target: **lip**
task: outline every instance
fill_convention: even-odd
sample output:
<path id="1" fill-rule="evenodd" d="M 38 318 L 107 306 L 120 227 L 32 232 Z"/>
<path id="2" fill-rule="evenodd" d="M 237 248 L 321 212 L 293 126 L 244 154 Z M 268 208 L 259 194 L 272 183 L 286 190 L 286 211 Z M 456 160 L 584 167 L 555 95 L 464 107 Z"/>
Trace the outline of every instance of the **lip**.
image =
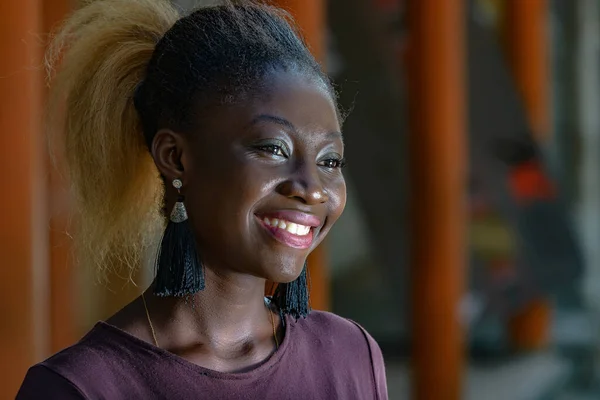
<path id="1" fill-rule="evenodd" d="M 321 220 L 317 217 L 311 214 L 306 213 L 294 210 L 280 210 L 278 211 L 268 212 L 256 214 L 258 218 L 262 220 L 266 217 L 272 219 L 272 218 L 281 219 L 298 224 L 315 228 L 321 226 Z"/>
<path id="2" fill-rule="evenodd" d="M 259 221 L 261 226 L 276 240 L 286 246 L 297 249 L 307 249 L 312 245 L 315 234 L 314 229 L 321 225 L 321 220 L 312 215 L 296 211 L 286 210 L 280 211 L 254 215 Z M 311 228 L 307 235 L 301 236 L 295 235 L 285 230 L 265 224 L 264 217 L 282 219 L 294 223 L 312 227 Z"/>

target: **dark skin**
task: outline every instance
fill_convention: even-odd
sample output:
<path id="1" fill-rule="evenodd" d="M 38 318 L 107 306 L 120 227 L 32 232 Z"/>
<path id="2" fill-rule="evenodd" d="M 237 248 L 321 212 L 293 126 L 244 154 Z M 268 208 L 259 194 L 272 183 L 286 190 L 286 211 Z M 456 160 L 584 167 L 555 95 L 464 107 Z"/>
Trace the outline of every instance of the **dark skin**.
<path id="1" fill-rule="evenodd" d="M 194 307 L 181 299 L 155 297 L 150 287 L 145 293 L 148 308 L 160 347 L 202 367 L 225 372 L 241 372 L 265 360 L 275 349 L 271 316 L 278 327 L 282 324 L 275 309 L 266 309 L 264 302 L 265 281 L 288 282 L 299 276 L 308 255 L 323 239 L 342 212 L 346 201 L 346 188 L 340 165 L 343 154 L 343 144 L 334 101 L 324 85 L 317 78 L 281 72 L 271 75 L 263 83 L 262 92 L 241 103 L 211 109 L 209 116 L 204 118 L 198 132 L 184 134 L 165 129 L 159 131 L 153 141 L 152 154 L 159 170 L 168 184 L 175 178 L 182 179 L 185 202 L 205 268 L 206 289 L 193 296 Z M 312 228 L 314 237 L 310 247 L 301 249 L 277 241 L 262 225 L 261 216 L 282 210 L 298 211 L 317 217 L 321 225 Z M 138 298 L 111 318 L 108 322 L 145 341 L 154 344 L 142 300 Z M 167 184 L 167 207 L 171 210 L 178 192 Z M 284 330 L 277 328 L 279 344 L 283 340 Z"/>

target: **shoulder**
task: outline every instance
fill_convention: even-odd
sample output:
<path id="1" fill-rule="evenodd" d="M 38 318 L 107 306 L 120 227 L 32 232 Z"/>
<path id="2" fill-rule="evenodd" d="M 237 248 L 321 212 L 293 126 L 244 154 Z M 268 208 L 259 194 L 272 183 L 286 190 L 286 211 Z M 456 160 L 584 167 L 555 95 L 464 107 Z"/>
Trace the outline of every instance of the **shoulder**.
<path id="1" fill-rule="evenodd" d="M 307 318 L 297 321 L 298 328 L 309 334 L 329 336 L 347 340 L 354 343 L 361 343 L 365 345 L 367 341 L 374 341 L 364 328 L 357 323 L 349 319 L 344 318 L 332 313 L 323 311 L 312 311 Z"/>
<path id="2" fill-rule="evenodd" d="M 120 342 L 111 331 L 103 324 L 99 323 L 77 343 L 57 353 L 39 364 L 68 378 L 76 378 L 72 375 L 76 372 L 77 376 L 97 373 L 97 368 L 102 368 L 111 358 L 110 356 L 116 352 L 120 346 Z"/>
<path id="3" fill-rule="evenodd" d="M 313 343 L 321 343 L 326 347 L 337 352 L 351 352 L 353 357 L 362 355 L 370 360 L 374 350 L 380 353 L 379 347 L 373 338 L 357 323 L 329 312 L 319 311 L 312 311 L 308 317 L 295 323 L 296 335 L 303 337 Z"/>
<path id="4" fill-rule="evenodd" d="M 317 335 L 324 335 L 328 337 L 332 337 L 343 338 L 352 341 L 360 341 L 364 342 L 365 339 L 363 334 L 359 325 L 350 320 L 329 312 L 315 310 L 311 312 L 307 318 L 296 321 L 297 328 L 308 334 Z"/>
<path id="5" fill-rule="evenodd" d="M 120 365 L 128 362 L 126 352 L 122 351 L 126 346 L 116 333 L 112 332 L 109 326 L 99 323 L 83 338 L 77 343 L 57 353 L 46 360 L 30 368 L 20 390 L 18 399 L 31 399 L 39 398 L 31 395 L 38 390 L 43 390 L 42 397 L 47 399 L 48 387 L 54 388 L 57 398 L 78 399 L 93 397 L 97 386 L 110 385 L 102 389 L 110 389 L 111 384 L 122 370 Z"/>
<path id="6" fill-rule="evenodd" d="M 42 364 L 38 364 L 30 368 L 16 396 L 16 400 L 55 399 L 63 399 L 67 400 L 84 399 L 86 398 L 76 385 L 60 374 L 47 367 Z"/>
<path id="7" fill-rule="evenodd" d="M 296 328 L 300 334 L 294 335 L 297 340 L 299 335 L 314 352 L 324 358 L 334 360 L 337 365 L 353 369 L 359 376 L 371 376 L 371 380 L 377 399 L 387 399 L 387 390 L 385 368 L 383 356 L 379 346 L 370 334 L 360 325 L 353 321 L 328 312 L 314 311 L 306 319 L 296 322 Z"/>

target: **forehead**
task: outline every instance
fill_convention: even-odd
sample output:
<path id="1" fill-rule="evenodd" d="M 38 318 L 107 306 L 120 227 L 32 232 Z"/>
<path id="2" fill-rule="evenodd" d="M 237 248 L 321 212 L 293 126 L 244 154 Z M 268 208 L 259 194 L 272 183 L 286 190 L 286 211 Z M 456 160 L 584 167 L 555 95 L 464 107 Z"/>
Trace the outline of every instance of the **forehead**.
<path id="1" fill-rule="evenodd" d="M 299 133 L 312 133 L 321 132 L 325 133 L 340 132 L 340 124 L 335 102 L 328 88 L 320 79 L 299 74 L 282 72 L 273 74 L 263 81 L 258 91 L 242 101 L 229 105 L 213 108 L 208 115 L 204 115 L 204 126 L 210 131 L 220 131 L 226 136 L 239 134 L 254 123 L 262 124 L 275 123 L 277 119 L 288 122 Z M 276 118 L 259 118 L 268 116 Z"/>
<path id="2" fill-rule="evenodd" d="M 264 90 L 247 105 L 255 111 L 269 111 L 274 114 L 284 117 L 300 128 L 306 126 L 317 125 L 332 131 L 339 131 L 340 129 L 336 104 L 329 89 L 322 80 L 318 78 L 295 74 L 278 73 L 272 76 L 264 82 Z"/>

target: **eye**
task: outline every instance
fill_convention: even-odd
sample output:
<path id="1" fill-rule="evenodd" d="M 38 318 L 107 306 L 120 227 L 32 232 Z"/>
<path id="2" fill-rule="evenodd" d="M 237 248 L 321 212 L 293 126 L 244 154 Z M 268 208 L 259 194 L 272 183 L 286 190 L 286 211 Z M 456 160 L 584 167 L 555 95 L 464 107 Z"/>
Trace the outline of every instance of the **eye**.
<path id="1" fill-rule="evenodd" d="M 344 167 L 346 163 L 344 158 L 340 159 L 332 158 L 331 159 L 327 159 L 320 162 L 319 165 L 330 169 L 340 169 Z"/>
<path id="2" fill-rule="evenodd" d="M 282 157 L 287 157 L 287 156 L 282 146 L 281 146 L 274 144 L 269 144 L 265 145 L 262 145 L 258 147 L 258 149 L 265 152 L 275 156 Z"/>

